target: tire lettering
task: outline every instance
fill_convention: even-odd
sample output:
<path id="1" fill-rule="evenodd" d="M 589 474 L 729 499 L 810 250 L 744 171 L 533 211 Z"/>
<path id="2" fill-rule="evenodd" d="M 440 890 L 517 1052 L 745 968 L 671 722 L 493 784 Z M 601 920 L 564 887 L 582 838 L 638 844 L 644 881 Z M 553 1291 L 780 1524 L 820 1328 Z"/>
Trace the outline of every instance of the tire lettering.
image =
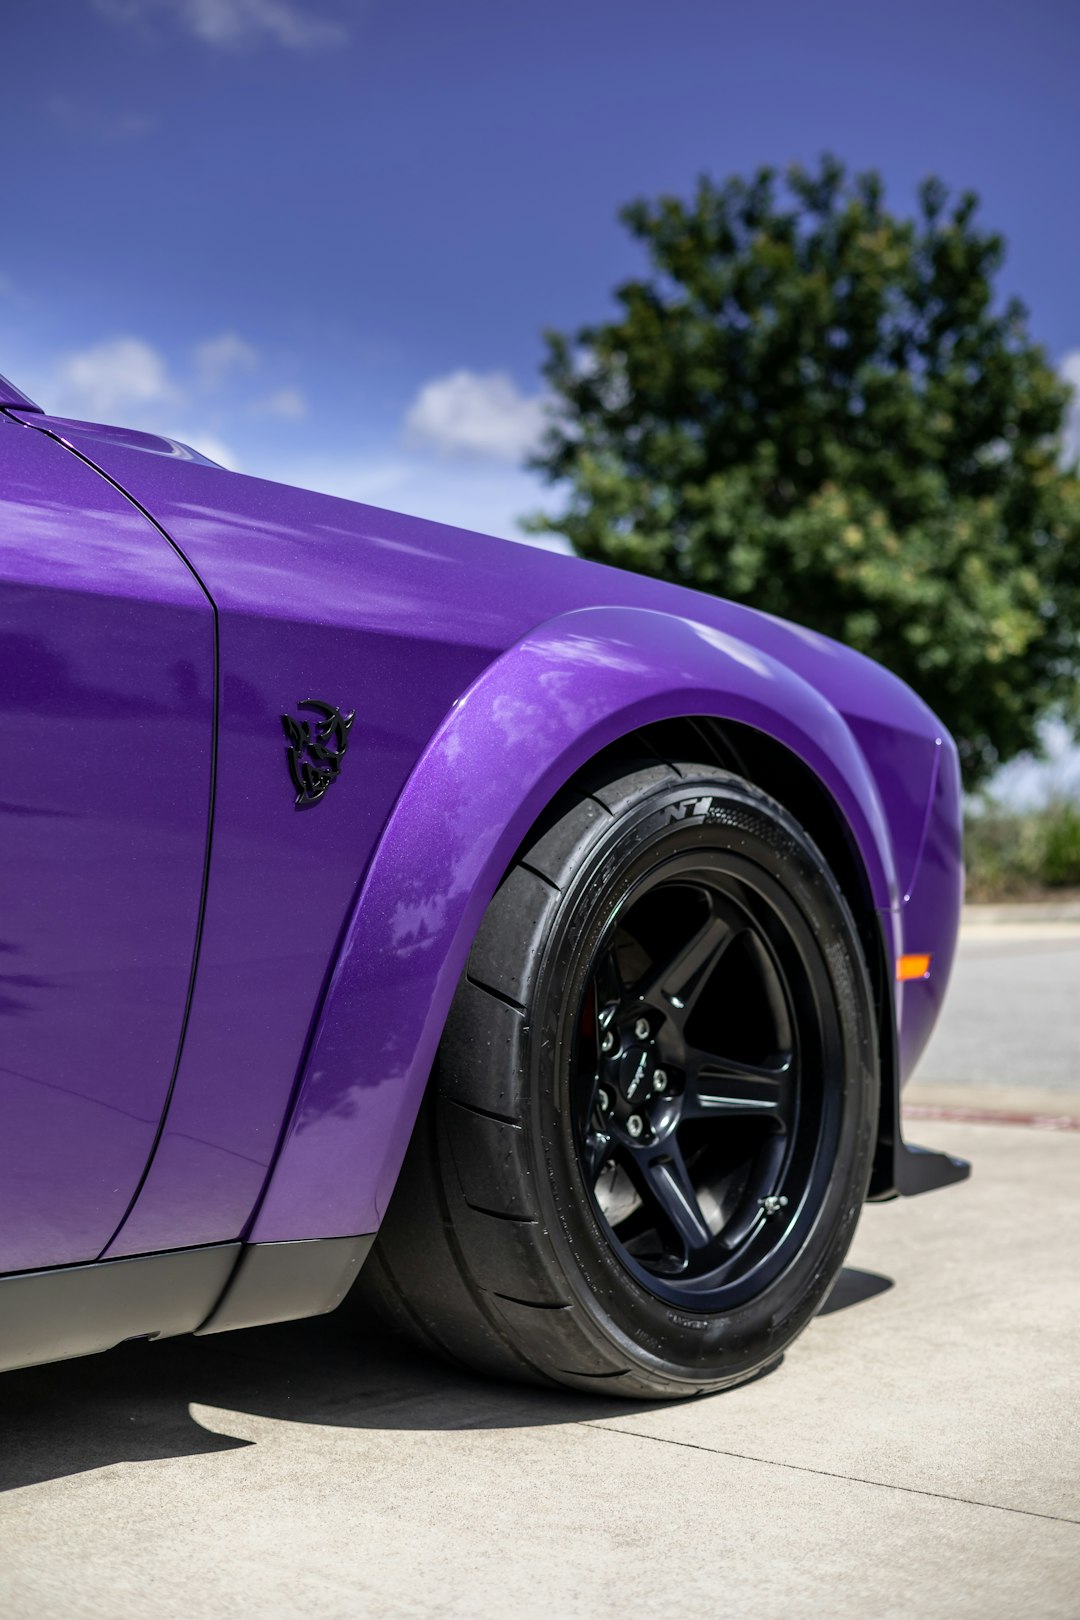
<path id="1" fill-rule="evenodd" d="M 706 1330 L 709 1325 L 708 1319 L 697 1319 L 681 1316 L 669 1310 L 666 1314 L 669 1321 L 678 1327 L 697 1330 Z"/>
<path id="2" fill-rule="evenodd" d="M 707 817 L 711 812 L 716 801 L 711 795 L 694 801 L 686 801 L 682 803 L 668 806 L 665 812 L 665 825 L 692 817 Z"/>

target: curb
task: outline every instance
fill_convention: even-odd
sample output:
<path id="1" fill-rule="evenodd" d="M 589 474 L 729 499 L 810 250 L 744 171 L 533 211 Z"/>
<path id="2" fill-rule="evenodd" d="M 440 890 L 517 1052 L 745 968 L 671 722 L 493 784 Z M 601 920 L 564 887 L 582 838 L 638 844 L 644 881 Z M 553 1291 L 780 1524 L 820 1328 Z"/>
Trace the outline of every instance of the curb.
<path id="1" fill-rule="evenodd" d="M 995 1110 L 990 1108 L 960 1107 L 941 1105 L 905 1104 L 901 1108 L 904 1120 L 924 1121 L 929 1120 L 963 1123 L 989 1124 L 1018 1127 L 1053 1132 L 1080 1132 L 1080 1118 L 1065 1114 L 1053 1114 Z"/>

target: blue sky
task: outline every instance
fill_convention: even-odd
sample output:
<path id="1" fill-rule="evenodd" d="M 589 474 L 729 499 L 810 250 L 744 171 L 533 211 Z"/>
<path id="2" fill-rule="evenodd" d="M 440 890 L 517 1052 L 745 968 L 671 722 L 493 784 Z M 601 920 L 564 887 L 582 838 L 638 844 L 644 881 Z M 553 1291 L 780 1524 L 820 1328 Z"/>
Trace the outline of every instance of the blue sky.
<path id="1" fill-rule="evenodd" d="M 982 193 L 984 218 L 1011 241 L 1003 286 L 1023 297 L 1050 356 L 1080 382 L 1080 99 L 1076 91 L 1080 11 L 1074 0 L 907 0 L 904 5 L 831 0 L 544 1 L 441 0 L 0 0 L 6 159 L 0 171 L 0 368 L 51 409 L 168 431 L 245 470 L 509 535 L 545 492 L 519 465 L 541 422 L 540 331 L 604 316 L 614 283 L 639 268 L 637 252 L 614 217 L 622 201 L 664 190 L 686 193 L 701 169 L 719 176 L 833 150 L 854 166 L 882 169 L 892 205 L 908 209 L 917 180 L 930 171 Z"/>

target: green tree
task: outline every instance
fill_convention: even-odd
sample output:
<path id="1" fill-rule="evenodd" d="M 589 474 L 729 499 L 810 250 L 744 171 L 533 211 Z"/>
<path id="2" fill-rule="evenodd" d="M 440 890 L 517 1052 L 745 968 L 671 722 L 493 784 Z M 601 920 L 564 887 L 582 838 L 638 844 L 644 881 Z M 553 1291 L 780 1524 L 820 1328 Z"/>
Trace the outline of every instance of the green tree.
<path id="1" fill-rule="evenodd" d="M 1036 746 L 1039 718 L 1056 709 L 1077 727 L 1080 659 L 1080 478 L 1061 462 L 1069 390 L 1028 334 L 1024 307 L 995 295 L 1004 241 L 976 225 L 977 197 L 951 197 L 939 179 L 924 183 L 913 221 L 887 212 L 878 174 L 850 175 L 828 156 L 813 173 L 793 166 L 781 181 L 770 168 L 718 185 L 703 177 L 690 204 L 672 197 L 627 206 L 620 217 L 648 253 L 650 272 L 617 288 L 617 318 L 566 335 L 548 333 L 545 371 L 555 402 L 552 424 L 533 465 L 568 493 L 564 510 L 530 518 L 532 530 L 564 533 L 582 555 L 714 592 L 809 625 L 875 656 L 918 689 L 957 736 L 969 786 L 1021 749 Z"/>

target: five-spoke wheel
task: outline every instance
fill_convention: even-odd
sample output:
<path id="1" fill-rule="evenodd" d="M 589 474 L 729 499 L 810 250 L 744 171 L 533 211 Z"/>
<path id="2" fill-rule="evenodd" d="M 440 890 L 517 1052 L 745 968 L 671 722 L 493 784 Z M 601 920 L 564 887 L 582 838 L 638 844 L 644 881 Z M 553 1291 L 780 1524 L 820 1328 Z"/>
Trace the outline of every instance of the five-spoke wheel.
<path id="1" fill-rule="evenodd" d="M 798 1216 L 815 1160 L 823 1122 L 815 1067 L 822 1034 L 799 941 L 772 898 L 721 863 L 688 856 L 661 866 L 627 898 L 602 940 L 582 1007 L 572 1080 L 578 1148 L 585 1177 L 615 1246 L 630 1269 L 675 1292 L 714 1303 L 784 1240 Z"/>

